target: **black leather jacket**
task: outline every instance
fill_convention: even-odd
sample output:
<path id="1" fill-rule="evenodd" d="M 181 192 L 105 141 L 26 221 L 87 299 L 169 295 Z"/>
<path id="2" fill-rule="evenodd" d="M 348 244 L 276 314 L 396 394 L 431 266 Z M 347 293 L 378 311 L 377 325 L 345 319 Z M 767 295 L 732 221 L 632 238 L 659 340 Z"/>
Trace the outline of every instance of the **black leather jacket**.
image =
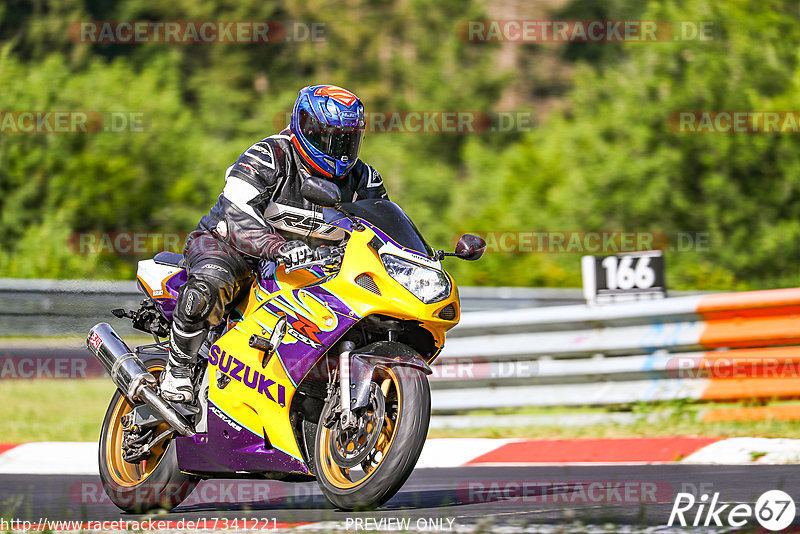
<path id="1" fill-rule="evenodd" d="M 301 183 L 310 175 L 292 144 L 287 130 L 266 138 L 249 147 L 226 172 L 226 185 L 215 206 L 200 221 L 197 229 L 205 229 L 243 254 L 255 258 L 273 258 L 286 240 L 300 239 L 312 246 L 340 241 L 344 236 L 342 230 L 323 223 L 322 208 L 304 199 L 300 193 Z M 351 171 L 342 178 L 332 180 L 340 187 L 342 200 L 346 202 L 369 198 L 388 198 L 380 175 L 376 170 L 359 159 Z"/>

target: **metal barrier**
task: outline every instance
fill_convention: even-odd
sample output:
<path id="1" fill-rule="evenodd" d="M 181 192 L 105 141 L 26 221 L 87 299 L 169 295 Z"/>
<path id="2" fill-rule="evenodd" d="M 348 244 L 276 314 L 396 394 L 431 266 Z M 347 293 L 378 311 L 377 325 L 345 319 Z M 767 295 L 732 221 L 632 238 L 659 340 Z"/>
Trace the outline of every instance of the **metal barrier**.
<path id="1" fill-rule="evenodd" d="M 619 404 L 677 399 L 725 400 L 800 396 L 800 289 L 775 290 L 696 296 L 610 305 L 601 307 L 571 306 L 465 314 L 452 334 L 435 367 L 432 382 L 434 408 L 438 411 L 530 406 Z"/>
<path id="2" fill-rule="evenodd" d="M 42 280 L 38 279 L 0 279 L 0 336 L 42 336 L 75 335 L 84 336 L 90 327 L 100 321 L 109 320 L 109 309 L 121 307 L 136 309 L 142 297 L 133 281 Z M 583 298 L 580 289 L 477 287 L 465 287 L 460 289 L 463 311 L 536 307 L 583 303 Z M 120 335 L 130 335 L 135 332 L 126 324 L 119 327 Z"/>
<path id="3" fill-rule="evenodd" d="M 434 411 L 452 412 L 470 409 L 531 406 L 623 404 L 674 399 L 725 400 L 800 396 L 800 289 L 791 289 L 692 296 L 590 307 L 584 305 L 524 307 L 533 301 L 539 305 L 577 298 L 577 290 L 557 290 L 494 288 L 466 288 L 462 291 L 463 315 L 436 364 L 431 378 Z M 0 279 L 0 335 L 66 335 L 81 340 L 91 325 L 108 317 L 108 310 L 115 307 L 135 308 L 141 299 L 134 282 L 103 282 Z M 124 320 L 115 323 L 123 336 L 133 334 Z M 490 311 L 466 311 L 487 306 L 504 308 Z"/>
<path id="4" fill-rule="evenodd" d="M 100 321 L 111 319 L 110 310 L 119 307 L 136 309 L 143 296 L 137 290 L 135 282 L 117 282 L 73 280 L 0 279 L 0 336 L 84 336 L 90 327 Z M 134 331 L 127 323 L 119 328 L 120 335 L 132 335 Z"/>

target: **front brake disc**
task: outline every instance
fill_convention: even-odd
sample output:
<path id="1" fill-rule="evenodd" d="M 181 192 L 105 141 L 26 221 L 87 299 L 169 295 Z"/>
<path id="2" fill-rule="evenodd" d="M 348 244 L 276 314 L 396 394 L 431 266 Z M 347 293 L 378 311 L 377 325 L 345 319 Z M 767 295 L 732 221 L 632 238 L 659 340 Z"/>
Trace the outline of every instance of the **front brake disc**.
<path id="1" fill-rule="evenodd" d="M 364 461 L 375 446 L 381 434 L 385 416 L 385 400 L 382 392 L 376 383 L 372 382 L 370 389 L 370 398 L 368 404 L 360 410 L 361 414 L 357 416 L 357 428 L 345 430 L 341 428 L 341 420 L 338 420 L 331 430 L 329 445 L 331 456 L 335 463 L 343 468 L 352 468 Z"/>

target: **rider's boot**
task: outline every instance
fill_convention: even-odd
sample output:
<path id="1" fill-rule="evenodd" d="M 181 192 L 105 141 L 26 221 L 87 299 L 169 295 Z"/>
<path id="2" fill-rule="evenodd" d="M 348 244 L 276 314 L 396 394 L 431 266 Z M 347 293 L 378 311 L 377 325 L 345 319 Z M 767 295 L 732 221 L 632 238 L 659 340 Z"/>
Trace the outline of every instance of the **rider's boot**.
<path id="1" fill-rule="evenodd" d="M 184 332 L 173 323 L 170 335 L 169 350 L 169 355 L 166 367 L 162 375 L 161 388 L 161 396 L 167 401 L 191 404 L 194 400 L 193 376 L 196 366 L 198 353 L 208 333 L 208 329 L 203 329 L 193 332 Z"/>

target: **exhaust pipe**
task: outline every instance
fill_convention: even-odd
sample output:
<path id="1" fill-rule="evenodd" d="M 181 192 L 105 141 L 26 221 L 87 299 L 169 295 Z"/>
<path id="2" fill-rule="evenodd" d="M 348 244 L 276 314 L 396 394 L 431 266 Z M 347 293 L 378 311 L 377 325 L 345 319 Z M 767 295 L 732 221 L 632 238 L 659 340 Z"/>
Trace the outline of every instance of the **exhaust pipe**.
<path id="1" fill-rule="evenodd" d="M 131 350 L 108 323 L 99 323 L 90 330 L 87 339 L 87 348 L 103 366 L 116 386 L 132 402 L 143 401 L 164 418 L 169 425 L 182 435 L 190 437 L 195 434 L 190 424 L 155 392 L 157 382 L 155 378 L 147 369 L 139 358 Z"/>

